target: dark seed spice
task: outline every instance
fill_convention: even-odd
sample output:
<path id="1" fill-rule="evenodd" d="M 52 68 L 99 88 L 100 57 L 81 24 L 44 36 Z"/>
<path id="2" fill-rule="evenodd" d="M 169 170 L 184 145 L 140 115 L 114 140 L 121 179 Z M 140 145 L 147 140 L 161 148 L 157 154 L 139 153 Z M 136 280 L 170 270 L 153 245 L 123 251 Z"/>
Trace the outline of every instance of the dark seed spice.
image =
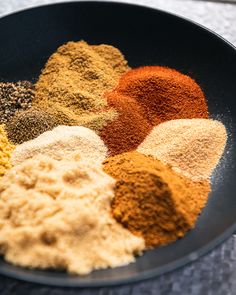
<path id="1" fill-rule="evenodd" d="M 6 123 L 14 116 L 15 112 L 21 109 L 25 110 L 31 107 L 31 103 L 34 96 L 34 85 L 28 81 L 18 81 L 20 82 L 12 83 L 6 83 L 0 82 L 0 123 Z"/>
<path id="2" fill-rule="evenodd" d="M 29 109 L 22 111 L 18 111 L 10 122 L 6 124 L 6 130 L 9 138 L 12 143 L 16 144 L 20 144 L 26 141 L 31 140 L 37 137 L 44 132 L 52 129 L 58 125 L 58 123 L 53 115 L 39 108 L 33 107 Z"/>

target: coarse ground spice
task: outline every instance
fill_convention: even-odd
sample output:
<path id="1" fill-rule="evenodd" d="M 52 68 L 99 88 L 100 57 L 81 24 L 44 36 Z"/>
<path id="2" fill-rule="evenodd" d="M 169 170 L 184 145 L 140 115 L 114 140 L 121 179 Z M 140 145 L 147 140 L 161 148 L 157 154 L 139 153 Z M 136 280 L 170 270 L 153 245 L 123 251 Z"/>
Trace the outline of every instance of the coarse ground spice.
<path id="1" fill-rule="evenodd" d="M 27 109 L 31 107 L 31 103 L 34 96 L 34 86 L 31 82 L 27 81 L 18 81 L 20 82 L 12 83 L 8 83 L 0 82 L 0 123 L 5 123 L 7 122 L 14 116 L 15 112 L 21 109 Z"/>
<path id="2" fill-rule="evenodd" d="M 176 173 L 168 166 L 150 156 L 143 155 L 135 151 L 121 154 L 107 159 L 104 163 L 104 171 L 117 180 L 115 190 L 115 196 L 112 202 L 112 213 L 115 218 L 135 235 L 144 237 L 147 247 L 149 248 L 170 243 L 178 238 L 183 237 L 186 232 L 195 226 L 195 223 L 208 198 L 208 194 L 210 190 L 210 186 L 208 182 L 195 182 Z"/>
<path id="3" fill-rule="evenodd" d="M 53 111 L 56 105 L 58 111 L 63 115 L 69 111 L 70 115 L 70 121 L 62 122 L 62 124 L 73 125 L 82 125 L 96 130 L 100 130 L 106 122 L 112 120 L 116 115 L 116 111 L 107 107 L 106 99 L 102 96 L 104 92 L 111 89 L 116 85 L 121 74 L 125 73 L 129 68 L 125 59 L 121 52 L 116 48 L 112 46 L 102 44 L 92 46 L 83 41 L 77 42 L 70 42 L 60 47 L 49 59 L 36 84 L 36 95 L 34 101 L 34 105 L 39 105 L 48 106 Z"/>
<path id="4" fill-rule="evenodd" d="M 15 147 L 8 141 L 7 135 L 4 129 L 4 125 L 0 125 L 0 176 L 1 178 L 10 167 L 11 169 L 11 165 L 10 161 L 11 155 Z"/>
<path id="5" fill-rule="evenodd" d="M 219 121 L 207 119 L 180 119 L 178 120 L 173 120 L 157 125 L 140 145 L 137 150 L 141 153 L 148 155 L 152 155 L 153 157 L 171 165 L 174 170 L 196 181 L 209 179 L 212 172 L 218 163 L 223 153 L 227 138 L 227 133 L 224 125 Z"/>
<path id="6" fill-rule="evenodd" d="M 204 94 L 198 84 L 191 78 L 173 69 L 157 66 L 147 66 L 131 70 L 126 73 L 120 78 L 118 86 L 110 92 L 106 92 L 104 96 L 107 100 L 109 106 L 114 108 L 118 111 L 119 115 L 115 120 L 108 123 L 102 130 L 100 134 L 107 145 L 112 156 L 127 151 L 134 150 L 142 142 L 153 126 L 169 120 L 187 118 L 208 118 L 208 109 Z"/>
<path id="7" fill-rule="evenodd" d="M 35 138 L 44 132 L 52 129 L 59 124 L 59 123 L 51 113 L 39 108 L 33 107 L 27 110 L 17 112 L 11 121 L 6 124 L 6 130 L 9 138 L 12 143 L 16 144 L 20 144 L 26 141 L 31 140 Z"/>

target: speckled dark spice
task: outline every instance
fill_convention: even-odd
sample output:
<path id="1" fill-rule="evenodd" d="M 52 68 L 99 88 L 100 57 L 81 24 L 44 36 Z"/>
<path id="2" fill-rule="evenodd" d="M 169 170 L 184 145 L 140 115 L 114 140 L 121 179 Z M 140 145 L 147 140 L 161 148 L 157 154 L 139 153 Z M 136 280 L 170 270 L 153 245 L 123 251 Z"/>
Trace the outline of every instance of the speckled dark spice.
<path id="1" fill-rule="evenodd" d="M 11 142 L 15 144 L 20 144 L 26 141 L 31 140 L 37 137 L 44 132 L 52 129 L 58 125 L 58 123 L 54 117 L 54 116 L 40 108 L 33 107 L 23 111 L 18 111 L 10 122 L 6 124 L 6 131 Z"/>
<path id="2" fill-rule="evenodd" d="M 18 81 L 20 82 L 12 83 L 7 83 L 1 82 L 0 85 L 0 123 L 6 123 L 10 121 L 11 119 L 15 114 L 15 112 L 21 109 L 25 110 L 31 107 L 31 103 L 34 96 L 34 86 L 31 82 L 27 81 Z"/>

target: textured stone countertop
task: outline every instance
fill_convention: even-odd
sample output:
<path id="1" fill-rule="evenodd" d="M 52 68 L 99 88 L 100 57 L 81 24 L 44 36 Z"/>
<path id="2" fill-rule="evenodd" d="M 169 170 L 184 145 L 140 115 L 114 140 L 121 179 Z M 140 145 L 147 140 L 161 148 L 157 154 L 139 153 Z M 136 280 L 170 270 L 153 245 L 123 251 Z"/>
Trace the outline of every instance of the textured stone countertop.
<path id="1" fill-rule="evenodd" d="M 21 282 L 11 279 L 0 277 L 0 295 L 39 295 L 78 295 L 142 295 L 163 295 L 167 294 L 176 295 L 209 295 L 232 295 L 236 294 L 236 236 L 234 235 L 224 243 L 203 257 L 188 265 L 171 273 L 159 277 L 155 279 L 128 286 L 130 285 L 117 288 L 87 289 L 68 289 L 54 288 Z M 236 46 L 236 5 L 194 0 L 120 0 L 120 2 L 126 2 L 135 3 L 162 9 L 178 14 L 193 20 L 209 28 L 225 38 Z M 24 8 L 42 4 L 59 2 L 61 1 L 45 0 L 0 0 L 0 16 Z M 60 2 L 67 2 L 65 0 Z"/>

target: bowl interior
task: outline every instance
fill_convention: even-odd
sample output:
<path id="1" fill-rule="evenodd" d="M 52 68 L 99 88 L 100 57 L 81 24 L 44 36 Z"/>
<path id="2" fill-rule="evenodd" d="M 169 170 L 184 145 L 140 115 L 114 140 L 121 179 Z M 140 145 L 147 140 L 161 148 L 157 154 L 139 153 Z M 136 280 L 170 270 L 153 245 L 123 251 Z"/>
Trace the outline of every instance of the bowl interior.
<path id="1" fill-rule="evenodd" d="M 212 192 L 206 207 L 198 220 L 197 227 L 175 243 L 147 252 L 134 263 L 121 268 L 96 271 L 85 277 L 69 276 L 63 272 L 29 270 L 15 267 L 0 260 L 0 273 L 16 278 L 45 284 L 65 286 L 102 286 L 132 282 L 154 276 L 176 268 L 196 258 L 212 248 L 231 234 L 236 228 L 236 183 L 235 179 L 236 171 L 236 153 L 232 153 L 236 148 L 236 80 L 236 51 L 231 45 L 207 30 L 189 21 L 164 12 L 139 6 L 113 3 L 85 2 L 77 2 L 45 6 L 23 11 L 0 19 L 0 79 L 4 81 L 15 81 L 25 79 L 35 81 L 49 56 L 62 44 L 71 40 L 79 40 L 83 39 L 92 44 L 108 43 L 116 46 L 124 53 L 131 67 L 146 65 L 162 65 L 174 68 L 193 77 L 201 86 L 205 92 L 211 117 L 219 119 L 226 125 L 229 137 L 225 153 L 212 178 Z"/>

